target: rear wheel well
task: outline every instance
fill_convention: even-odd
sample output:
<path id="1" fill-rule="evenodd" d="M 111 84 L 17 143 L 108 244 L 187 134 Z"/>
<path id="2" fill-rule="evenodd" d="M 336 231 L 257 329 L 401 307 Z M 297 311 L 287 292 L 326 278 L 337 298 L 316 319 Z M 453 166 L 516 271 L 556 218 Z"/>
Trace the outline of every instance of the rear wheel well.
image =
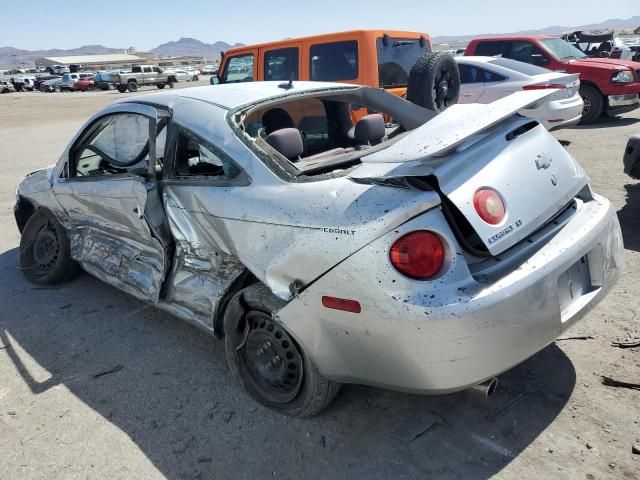
<path id="1" fill-rule="evenodd" d="M 22 233 L 24 227 L 31 216 L 35 213 L 36 209 L 34 205 L 28 200 L 24 197 L 18 196 L 16 205 L 14 210 L 14 214 L 19 231 Z"/>
<path id="2" fill-rule="evenodd" d="M 214 335 L 219 338 L 224 338 L 224 316 L 230 300 L 241 290 L 251 285 L 260 282 L 250 271 L 246 270 L 238 276 L 223 296 L 216 311 L 213 324 L 214 331 Z"/>
<path id="3" fill-rule="evenodd" d="M 127 80 L 127 84 L 130 83 L 136 83 L 137 85 L 137 79 L 135 78 L 131 78 Z"/>

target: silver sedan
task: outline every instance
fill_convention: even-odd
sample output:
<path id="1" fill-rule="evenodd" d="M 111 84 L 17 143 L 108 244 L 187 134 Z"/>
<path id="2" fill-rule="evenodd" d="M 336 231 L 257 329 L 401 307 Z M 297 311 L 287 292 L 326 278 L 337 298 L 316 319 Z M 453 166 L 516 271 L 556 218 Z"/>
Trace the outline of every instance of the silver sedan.
<path id="1" fill-rule="evenodd" d="M 357 383 L 419 393 L 447 393 L 475 386 L 516 365 L 545 347 L 603 298 L 620 275 L 624 250 L 617 217 L 609 202 L 592 191 L 584 171 L 540 123 L 515 113 L 546 101 L 550 91 L 522 91 L 488 105 L 454 105 L 439 115 L 379 89 L 339 84 L 258 82 L 194 88 L 125 99 L 98 112 L 82 127 L 54 166 L 29 174 L 18 188 L 15 216 L 22 235 L 19 261 L 26 277 L 39 285 L 69 281 L 79 267 L 100 279 L 224 339 L 229 366 L 241 386 L 261 403 L 293 416 L 310 416 L 322 410 L 337 394 L 340 383 Z"/>

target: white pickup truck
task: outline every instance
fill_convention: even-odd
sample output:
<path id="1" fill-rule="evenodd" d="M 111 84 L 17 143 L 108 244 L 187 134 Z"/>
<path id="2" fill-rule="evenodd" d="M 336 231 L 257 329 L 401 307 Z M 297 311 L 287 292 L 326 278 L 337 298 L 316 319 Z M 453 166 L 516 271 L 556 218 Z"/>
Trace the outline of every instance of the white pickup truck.
<path id="1" fill-rule="evenodd" d="M 161 89 L 168 85 L 171 89 L 177 80 L 174 74 L 164 72 L 160 67 L 150 65 L 133 66 L 130 73 L 121 73 L 112 77 L 112 79 L 120 93 L 125 93 L 127 90 L 135 93 L 140 86 L 154 85 Z"/>

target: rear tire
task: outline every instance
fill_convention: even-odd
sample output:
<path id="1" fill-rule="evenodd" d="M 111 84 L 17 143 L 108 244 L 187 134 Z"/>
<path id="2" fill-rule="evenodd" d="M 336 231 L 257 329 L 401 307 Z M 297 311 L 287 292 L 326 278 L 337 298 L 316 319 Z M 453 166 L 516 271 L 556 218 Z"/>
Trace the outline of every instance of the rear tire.
<path id="1" fill-rule="evenodd" d="M 159 89 L 163 89 L 165 88 L 165 84 L 161 83 L 162 84 L 157 84 L 157 88 Z"/>
<path id="2" fill-rule="evenodd" d="M 584 103 L 583 113 L 580 122 L 582 124 L 589 124 L 594 122 L 599 118 L 602 113 L 604 105 L 604 99 L 597 89 L 588 85 L 581 86 L 579 91 Z"/>
<path id="3" fill-rule="evenodd" d="M 117 88 L 118 92 L 123 93 L 125 93 L 127 91 L 127 87 L 123 85 L 118 85 Z"/>
<path id="4" fill-rule="evenodd" d="M 128 81 L 127 88 L 128 90 L 133 93 L 137 92 L 138 86 L 136 82 L 132 81 L 130 81 L 129 83 Z"/>
<path id="5" fill-rule="evenodd" d="M 460 91 L 460 79 L 458 67 L 453 56 L 445 52 L 437 52 L 433 53 L 425 53 L 415 62 L 410 71 L 407 84 L 407 100 L 428 109 L 438 112 L 443 111 L 451 105 L 457 103 Z"/>
<path id="6" fill-rule="evenodd" d="M 45 285 L 53 285 L 70 280 L 77 271 L 77 263 L 72 260 L 70 253 L 70 244 L 66 232 L 62 226 L 50 212 L 41 209 L 31 216 L 23 229 L 20 244 L 20 266 L 26 278 L 33 283 Z"/>
<path id="7" fill-rule="evenodd" d="M 225 343 L 227 362 L 236 382 L 240 384 L 247 393 L 260 403 L 281 413 L 294 417 L 309 417 L 317 414 L 329 405 L 339 391 L 340 384 L 332 381 L 321 376 L 313 362 L 280 324 L 272 318 L 272 312 L 281 309 L 286 303 L 276 297 L 263 284 L 254 284 L 242 290 L 233 297 L 226 308 L 224 319 Z"/>

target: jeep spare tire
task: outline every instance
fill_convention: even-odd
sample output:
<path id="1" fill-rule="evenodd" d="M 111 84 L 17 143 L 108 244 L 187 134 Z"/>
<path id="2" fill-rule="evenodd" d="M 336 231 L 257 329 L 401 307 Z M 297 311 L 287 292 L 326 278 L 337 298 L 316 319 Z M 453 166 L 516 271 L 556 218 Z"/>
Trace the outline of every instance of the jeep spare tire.
<path id="1" fill-rule="evenodd" d="M 596 31 L 583 31 L 578 34 L 579 41 L 582 43 L 600 43 L 613 40 L 613 30 L 603 30 L 599 31 L 595 30 Z"/>
<path id="2" fill-rule="evenodd" d="M 407 86 L 407 100 L 428 109 L 439 112 L 458 102 L 460 90 L 460 77 L 457 64 L 453 56 L 445 52 L 424 53 L 413 65 L 410 71 Z"/>

